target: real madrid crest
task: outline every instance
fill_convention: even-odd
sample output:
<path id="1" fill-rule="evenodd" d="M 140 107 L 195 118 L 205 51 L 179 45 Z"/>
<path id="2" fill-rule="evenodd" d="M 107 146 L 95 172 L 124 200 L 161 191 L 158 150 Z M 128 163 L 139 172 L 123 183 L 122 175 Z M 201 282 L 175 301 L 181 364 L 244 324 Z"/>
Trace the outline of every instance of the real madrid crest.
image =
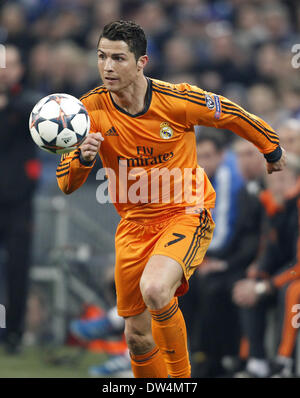
<path id="1" fill-rule="evenodd" d="M 160 134 L 161 138 L 166 139 L 170 139 L 173 135 L 173 130 L 170 126 L 168 122 L 162 122 L 160 125 Z"/>

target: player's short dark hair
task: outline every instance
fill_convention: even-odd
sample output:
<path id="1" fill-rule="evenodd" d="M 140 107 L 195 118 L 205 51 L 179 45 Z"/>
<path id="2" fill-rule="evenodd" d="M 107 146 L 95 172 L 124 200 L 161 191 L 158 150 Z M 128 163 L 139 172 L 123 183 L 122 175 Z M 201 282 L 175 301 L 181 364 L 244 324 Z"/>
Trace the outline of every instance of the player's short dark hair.
<path id="1" fill-rule="evenodd" d="M 197 145 L 208 141 L 212 143 L 218 152 L 222 151 L 225 147 L 226 146 L 225 144 L 224 135 L 223 135 L 221 130 L 216 129 L 212 128 L 205 128 L 197 134 Z"/>
<path id="2" fill-rule="evenodd" d="M 142 28 L 137 24 L 131 21 L 118 20 L 105 25 L 99 39 L 97 48 L 102 37 L 114 41 L 122 41 L 126 42 L 131 52 L 134 53 L 136 60 L 141 56 L 145 55 L 147 50 L 147 40 L 144 32 Z"/>

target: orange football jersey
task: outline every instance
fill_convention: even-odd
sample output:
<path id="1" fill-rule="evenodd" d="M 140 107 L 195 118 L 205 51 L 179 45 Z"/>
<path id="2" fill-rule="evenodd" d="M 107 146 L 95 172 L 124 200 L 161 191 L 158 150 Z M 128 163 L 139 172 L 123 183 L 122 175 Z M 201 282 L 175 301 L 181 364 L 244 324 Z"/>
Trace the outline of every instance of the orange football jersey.
<path id="1" fill-rule="evenodd" d="M 103 86 L 96 88 L 80 98 L 89 113 L 91 121 L 90 133 L 101 132 L 104 138 L 99 153 L 108 179 L 111 199 L 121 217 L 144 223 L 151 222 L 155 217 L 164 218 L 189 209 L 214 207 L 215 199 L 215 192 L 202 168 L 197 165 L 196 143 L 194 129 L 195 124 L 227 129 L 232 131 L 250 141 L 265 155 L 275 151 L 279 144 L 278 136 L 271 127 L 260 118 L 249 113 L 231 101 L 219 95 L 207 92 L 197 87 L 185 83 L 173 84 L 148 78 L 148 87 L 143 111 L 135 115 L 131 115 L 115 104 L 109 91 Z M 63 156 L 57 170 L 57 180 L 62 191 L 68 194 L 80 187 L 85 181 L 94 163 L 87 166 L 79 162 L 80 149 Z"/>

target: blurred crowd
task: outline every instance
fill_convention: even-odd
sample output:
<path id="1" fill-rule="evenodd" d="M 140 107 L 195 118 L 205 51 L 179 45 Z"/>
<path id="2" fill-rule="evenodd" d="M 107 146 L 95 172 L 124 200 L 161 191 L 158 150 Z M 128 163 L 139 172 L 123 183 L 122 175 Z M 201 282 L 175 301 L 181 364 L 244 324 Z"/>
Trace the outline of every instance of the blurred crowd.
<path id="1" fill-rule="evenodd" d="M 11 258 L 11 270 L 20 268 L 20 257 L 26 262 L 21 268 L 18 286 L 23 286 L 20 302 L 13 304 L 16 309 L 7 329 L 12 332 L 7 342 L 12 353 L 19 344 L 24 328 L 24 298 L 27 293 L 30 242 L 19 243 L 15 238 L 31 229 L 27 222 L 37 180 L 55 182 L 54 172 L 58 158 L 41 152 L 32 153 L 29 134 L 26 138 L 29 112 L 38 99 L 53 92 L 68 93 L 78 97 L 100 84 L 97 68 L 96 47 L 99 35 L 104 25 L 112 20 L 131 19 L 142 26 L 148 38 L 148 53 L 150 61 L 145 72 L 147 76 L 172 82 L 189 82 L 209 91 L 223 95 L 265 120 L 279 133 L 282 145 L 288 152 L 288 172 L 278 177 L 266 177 L 262 156 L 227 132 L 216 133 L 202 128 L 196 129 L 199 164 L 204 167 L 212 181 L 219 198 L 214 215 L 217 223 L 216 236 L 201 272 L 194 279 L 185 307 L 191 342 L 191 352 L 196 370 L 195 376 L 216 376 L 225 372 L 222 361 L 225 355 L 248 360 L 247 374 L 251 376 L 265 376 L 271 374 L 263 341 L 267 309 L 275 300 L 259 300 L 258 296 L 268 295 L 274 298 L 275 292 L 285 288 L 281 306 L 286 320 L 292 304 L 300 303 L 300 286 L 297 282 L 292 291 L 287 289 L 300 278 L 299 269 L 290 268 L 297 265 L 297 244 L 291 246 L 288 254 L 284 257 L 279 234 L 283 230 L 290 234 L 289 244 L 298 238 L 297 223 L 293 224 L 297 215 L 297 189 L 299 177 L 300 141 L 300 60 L 292 49 L 295 44 L 300 44 L 300 3 L 296 0 L 35 0 L 1 1 L 0 12 L 0 43 L 6 46 L 6 68 L 0 69 L 0 120 L 7 129 L 0 157 L 0 166 L 3 171 L 17 156 L 19 168 L 15 165 L 9 166 L 12 174 L 23 176 L 17 185 L 24 187 L 22 197 L 4 195 L 16 193 L 11 183 L 15 177 L 0 182 L 0 197 L 5 209 L 0 228 L 0 237 L 11 234 L 7 250 L 17 244 L 24 248 L 17 259 Z M 277 357 L 281 358 L 276 369 L 291 375 L 293 362 L 281 360 L 286 357 L 292 359 L 296 336 L 291 343 L 291 331 L 285 328 Z M 12 292 L 20 289 L 11 283 L 18 271 L 7 273 L 10 281 L 7 285 L 13 303 Z M 195 324 L 195 313 L 189 313 L 188 309 L 195 300 L 198 304 L 199 322 Z M 19 232 L 8 228 L 14 217 L 24 221 L 19 224 Z M 274 276 L 288 266 L 290 278 Z M 278 265 L 270 264 L 270 255 L 278 252 Z M 269 280 L 269 285 L 254 287 L 262 280 Z M 40 179 L 41 166 L 45 171 L 50 163 L 50 174 L 43 172 Z M 282 224 L 282 213 L 285 221 L 291 216 L 291 224 Z M 231 189 L 227 198 L 223 184 Z M 22 209 L 17 199 L 22 200 Z"/>
<path id="2" fill-rule="evenodd" d="M 220 0 L 216 1 L 194 0 L 109 0 L 20 0 L 2 2 L 0 18 L 0 43 L 12 43 L 20 49 L 26 68 L 25 82 L 31 89 L 35 89 L 44 94 L 57 91 L 70 93 L 78 96 L 98 84 L 98 75 L 95 67 L 97 38 L 104 24 L 112 20 L 122 19 L 132 19 L 143 27 L 149 40 L 148 47 L 150 61 L 146 71 L 146 75 L 169 81 L 189 81 L 209 91 L 214 91 L 229 97 L 254 113 L 260 113 L 272 126 L 288 113 L 298 112 L 300 101 L 298 70 L 291 67 L 292 45 L 299 42 L 300 30 L 300 4 L 295 0 L 280 1 L 276 0 Z"/>

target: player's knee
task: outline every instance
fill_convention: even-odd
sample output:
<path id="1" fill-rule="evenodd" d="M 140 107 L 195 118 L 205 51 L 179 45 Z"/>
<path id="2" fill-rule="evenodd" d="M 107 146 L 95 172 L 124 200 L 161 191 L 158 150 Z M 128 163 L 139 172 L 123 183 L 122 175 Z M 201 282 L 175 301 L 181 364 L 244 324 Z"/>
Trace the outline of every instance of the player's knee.
<path id="1" fill-rule="evenodd" d="M 161 281 L 157 280 L 153 281 L 149 281 L 142 278 L 140 283 L 140 287 L 143 299 L 148 308 L 153 309 L 160 309 L 167 305 L 171 299 L 170 294 L 170 288 L 166 284 Z"/>

